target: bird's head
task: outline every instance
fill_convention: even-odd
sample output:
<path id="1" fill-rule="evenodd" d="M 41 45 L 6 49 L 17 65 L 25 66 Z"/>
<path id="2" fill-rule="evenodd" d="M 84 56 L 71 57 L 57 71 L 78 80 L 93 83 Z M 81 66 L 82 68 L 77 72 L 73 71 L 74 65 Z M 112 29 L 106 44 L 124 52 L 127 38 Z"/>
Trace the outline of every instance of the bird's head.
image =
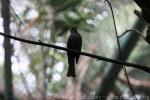
<path id="1" fill-rule="evenodd" d="M 72 33 L 77 32 L 77 28 L 76 27 L 72 27 L 70 31 Z"/>

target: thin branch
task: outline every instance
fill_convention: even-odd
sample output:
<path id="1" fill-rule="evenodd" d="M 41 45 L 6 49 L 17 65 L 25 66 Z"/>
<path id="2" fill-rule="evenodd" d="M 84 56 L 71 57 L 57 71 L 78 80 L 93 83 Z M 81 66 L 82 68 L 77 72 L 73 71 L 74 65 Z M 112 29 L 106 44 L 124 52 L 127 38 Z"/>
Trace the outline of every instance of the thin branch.
<path id="1" fill-rule="evenodd" d="M 11 4 L 10 7 L 12 10 L 15 16 L 19 21 L 20 25 L 21 24 L 23 23 L 21 19 L 17 14 Z"/>
<path id="2" fill-rule="evenodd" d="M 115 35 L 117 40 L 118 47 L 120 58 L 121 60 L 121 48 L 119 40 L 118 35 L 116 24 L 114 14 L 113 9 L 110 2 L 108 1 L 110 0 L 106 0 L 103 2 L 107 2 L 110 7 L 112 15 L 114 27 L 115 31 Z"/>
<path id="3" fill-rule="evenodd" d="M 107 2 L 109 4 L 111 11 L 113 19 L 113 20 L 115 31 L 116 38 L 118 47 L 119 55 L 121 61 L 122 59 L 122 55 L 121 50 L 122 52 L 121 47 L 118 34 L 116 24 L 113 10 L 110 2 L 108 1 L 110 0 L 105 0 L 105 2 Z M 135 92 L 130 82 L 129 77 L 127 71 L 126 66 L 123 65 L 123 69 L 125 73 L 125 77 L 126 76 L 129 87 L 132 93 L 133 94 L 134 94 L 136 100 L 137 100 L 137 98 L 135 94 Z"/>
<path id="4" fill-rule="evenodd" d="M 18 41 L 31 44 L 38 45 L 42 46 L 49 47 L 57 49 L 71 52 L 80 54 L 81 55 L 82 55 L 94 58 L 100 60 L 104 61 L 118 64 L 123 65 L 129 66 L 135 68 L 140 69 L 146 72 L 150 73 L 150 67 L 137 64 L 126 62 L 119 60 L 112 59 L 96 55 L 84 52 L 81 52 L 74 50 L 63 47 L 57 46 L 52 44 L 44 43 L 40 41 L 36 42 L 38 41 L 33 41 L 20 38 L 6 34 L 0 32 L 0 36 L 1 35 L 8 38 Z"/>
<path id="5" fill-rule="evenodd" d="M 135 32 L 136 33 L 145 40 L 145 37 L 141 34 L 143 33 L 136 29 L 130 29 L 128 30 L 127 30 L 119 36 L 118 37 L 120 38 L 129 32 Z"/>

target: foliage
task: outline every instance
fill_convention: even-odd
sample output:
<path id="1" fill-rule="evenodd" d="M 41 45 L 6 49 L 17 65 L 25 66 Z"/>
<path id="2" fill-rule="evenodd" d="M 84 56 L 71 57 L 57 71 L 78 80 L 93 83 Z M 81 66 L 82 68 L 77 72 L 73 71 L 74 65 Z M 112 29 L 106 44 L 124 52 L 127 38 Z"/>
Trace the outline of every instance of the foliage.
<path id="1" fill-rule="evenodd" d="M 23 21 L 24 22 L 21 26 L 20 32 L 18 35 L 25 37 L 29 39 L 33 39 L 36 41 L 38 40 L 46 42 L 65 46 L 64 44 L 66 41 L 66 34 L 69 29 L 73 26 L 76 26 L 83 31 L 87 32 L 94 28 L 94 25 L 87 23 L 87 19 L 94 20 L 94 15 L 90 12 L 87 13 L 83 11 L 88 5 L 88 1 L 76 0 L 77 1 L 71 0 L 33 0 L 33 2 L 30 2 L 29 5 L 25 5 L 25 9 L 21 12 L 20 17 Z M 31 73 L 35 76 L 36 86 L 33 91 L 36 91 L 36 89 L 40 89 L 42 92 L 50 90 L 52 92 L 59 92 L 63 88 L 66 83 L 62 81 L 67 79 L 63 77 L 66 75 L 66 71 L 68 64 L 66 67 L 67 61 L 63 58 L 67 56 L 65 56 L 65 52 L 60 52 L 60 51 L 49 48 L 39 47 L 31 45 L 21 44 L 22 45 L 21 50 L 21 52 L 27 55 L 27 59 L 30 61 L 28 71 L 25 73 Z M 63 71 L 58 71 L 61 70 L 56 68 L 61 61 L 63 61 L 65 65 L 61 65 Z M 29 16 L 31 12 L 35 13 L 35 17 L 33 14 L 30 18 Z M 55 80 L 55 79 L 55 75 L 61 79 Z M 18 54 L 14 56 L 18 56 L 21 54 Z M 17 77 L 13 79 L 18 79 Z M 26 35 L 23 34 L 28 34 Z"/>

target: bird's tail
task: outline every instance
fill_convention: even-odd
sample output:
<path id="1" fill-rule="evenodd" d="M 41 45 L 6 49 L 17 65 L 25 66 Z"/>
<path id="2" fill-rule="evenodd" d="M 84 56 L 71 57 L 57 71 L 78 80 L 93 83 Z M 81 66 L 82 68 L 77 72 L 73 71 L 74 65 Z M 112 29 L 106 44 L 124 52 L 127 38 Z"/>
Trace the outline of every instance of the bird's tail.
<path id="1" fill-rule="evenodd" d="M 76 77 L 75 70 L 75 62 L 70 62 L 69 65 L 67 76 L 70 77 Z"/>

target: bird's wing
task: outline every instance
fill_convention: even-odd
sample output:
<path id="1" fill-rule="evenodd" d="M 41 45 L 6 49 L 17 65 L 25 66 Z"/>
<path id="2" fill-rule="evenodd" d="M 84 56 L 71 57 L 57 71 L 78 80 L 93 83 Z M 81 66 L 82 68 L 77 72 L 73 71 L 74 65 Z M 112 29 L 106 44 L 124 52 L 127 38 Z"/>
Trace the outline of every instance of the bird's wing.
<path id="1" fill-rule="evenodd" d="M 79 44 L 77 48 L 78 51 L 81 51 L 82 43 L 82 38 L 80 34 L 79 35 L 78 40 L 78 44 Z M 80 55 L 81 54 L 77 54 L 76 57 L 76 62 L 77 64 L 80 56 Z"/>

